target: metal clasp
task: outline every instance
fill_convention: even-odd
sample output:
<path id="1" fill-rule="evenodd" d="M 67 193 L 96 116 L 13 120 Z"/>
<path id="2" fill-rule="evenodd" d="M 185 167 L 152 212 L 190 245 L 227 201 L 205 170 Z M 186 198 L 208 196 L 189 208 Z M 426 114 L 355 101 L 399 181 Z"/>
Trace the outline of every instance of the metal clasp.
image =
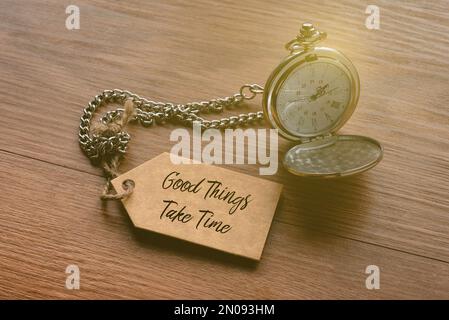
<path id="1" fill-rule="evenodd" d="M 319 31 L 310 23 L 304 23 L 301 28 L 299 33 L 296 38 L 288 42 L 284 47 L 292 53 L 300 49 L 307 50 L 314 47 L 317 43 L 327 38 L 327 33 Z"/>

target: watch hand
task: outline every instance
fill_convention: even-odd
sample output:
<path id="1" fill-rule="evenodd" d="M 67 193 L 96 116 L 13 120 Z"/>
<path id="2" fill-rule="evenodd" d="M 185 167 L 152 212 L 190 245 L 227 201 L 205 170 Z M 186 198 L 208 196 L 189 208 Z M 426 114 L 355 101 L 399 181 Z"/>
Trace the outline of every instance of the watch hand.
<path id="1" fill-rule="evenodd" d="M 314 95 L 310 96 L 310 100 L 308 101 L 314 101 L 318 98 L 325 94 L 326 91 L 325 91 L 329 84 L 325 84 L 327 85 L 317 87 L 316 92 Z"/>
<path id="2" fill-rule="evenodd" d="M 316 99 L 325 95 L 327 95 L 336 90 L 340 88 L 338 87 L 336 87 L 328 91 L 325 91 L 328 85 L 325 86 L 318 89 L 321 89 L 313 96 L 313 100 L 317 100 Z"/>
<path id="3" fill-rule="evenodd" d="M 307 96 L 301 96 L 299 97 L 298 97 L 294 99 L 288 101 L 288 103 L 299 102 L 304 102 L 309 101 L 309 98 L 311 97 Z"/>
<path id="4" fill-rule="evenodd" d="M 319 88 L 319 92 L 317 93 L 317 97 L 320 97 L 326 94 L 326 90 L 329 86 L 329 84 L 327 84 L 324 86 Z"/>
<path id="5" fill-rule="evenodd" d="M 322 95 L 326 95 L 340 88 L 338 87 L 336 87 L 328 91 L 324 94 Z"/>

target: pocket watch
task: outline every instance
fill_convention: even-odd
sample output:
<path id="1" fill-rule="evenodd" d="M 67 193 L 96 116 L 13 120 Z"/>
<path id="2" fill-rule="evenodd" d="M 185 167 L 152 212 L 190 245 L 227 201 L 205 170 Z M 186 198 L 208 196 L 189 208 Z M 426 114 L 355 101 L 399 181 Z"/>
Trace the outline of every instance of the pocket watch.
<path id="1" fill-rule="evenodd" d="M 286 49 L 291 52 L 273 71 L 265 84 L 263 98 L 263 107 L 266 119 L 283 137 L 299 143 L 289 150 L 284 157 L 283 164 L 288 171 L 298 176 L 327 177 L 347 176 L 367 170 L 379 163 L 383 154 L 383 150 L 379 142 L 371 138 L 354 135 L 338 135 L 337 131 L 345 124 L 355 109 L 359 98 L 359 77 L 356 69 L 349 59 L 340 52 L 332 48 L 322 47 L 315 47 L 318 43 L 326 38 L 326 33 L 318 31 L 311 23 L 304 23 L 301 28 L 296 38 L 286 44 Z"/>

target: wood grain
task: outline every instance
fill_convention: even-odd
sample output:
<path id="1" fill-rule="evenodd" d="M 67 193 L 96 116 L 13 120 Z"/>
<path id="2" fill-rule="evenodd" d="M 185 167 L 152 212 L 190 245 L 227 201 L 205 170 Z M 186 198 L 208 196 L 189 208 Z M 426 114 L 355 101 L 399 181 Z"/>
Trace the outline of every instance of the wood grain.
<path id="1" fill-rule="evenodd" d="M 9 187 L 1 193 L 0 202 L 8 204 L 0 219 L 2 238 L 0 246 L 0 297 L 7 298 L 184 298 L 407 298 L 448 297 L 449 264 L 377 246 L 310 231 L 300 230 L 295 226 L 283 223 L 275 223 L 271 230 L 262 261 L 258 263 L 153 234 L 134 229 L 121 205 L 112 202 L 103 208 L 91 188 L 100 188 L 101 181 L 94 176 L 15 155 L 1 153 L 0 178 Z M 381 291 L 370 291 L 365 288 L 365 267 L 374 263 L 381 267 L 382 280 Z M 65 289 L 65 266 L 76 263 L 81 267 L 81 288 L 78 292 Z"/>
<path id="2" fill-rule="evenodd" d="M 65 8 L 70 1 L 37 1 L 21 2 L 6 0 L 0 3 L 0 99 L 0 169 L 1 180 L 0 231 L 0 296 L 4 298 L 190 298 L 448 298 L 449 230 L 449 110 L 447 103 L 449 96 L 449 18 L 446 1 L 378 1 L 381 11 L 381 30 L 365 29 L 365 4 L 355 0 L 305 2 L 301 1 L 203 1 L 76 1 L 81 10 L 81 30 L 70 31 L 65 28 Z M 261 263 L 256 265 L 165 238 L 135 231 L 119 205 L 102 206 L 98 198 L 102 183 L 101 172 L 90 164 L 78 147 L 76 136 L 81 110 L 92 97 L 107 88 L 124 88 L 155 100 L 181 102 L 198 101 L 232 94 L 244 83 L 263 83 L 285 53 L 282 45 L 292 38 L 302 21 L 310 21 L 329 34 L 326 45 L 339 49 L 351 58 L 360 73 L 362 91 L 358 108 L 341 132 L 373 136 L 385 146 L 384 160 L 373 171 L 351 178 L 332 181 L 312 181 L 291 176 L 281 169 L 277 175 L 265 178 L 284 184 L 284 191 Z M 121 169 L 126 171 L 169 149 L 168 137 L 174 125 L 148 129 L 132 126 L 129 131 L 132 136 L 129 153 Z M 79 264 L 82 272 L 82 288 L 78 293 L 64 289 L 65 267 L 71 262 Z M 379 265 L 382 271 L 381 291 L 369 291 L 364 288 L 364 268 L 370 264 Z M 226 166 L 242 173 L 258 175 L 257 166 Z M 260 109 L 259 100 L 243 107 L 243 111 Z M 292 145 L 280 140 L 280 157 Z"/>

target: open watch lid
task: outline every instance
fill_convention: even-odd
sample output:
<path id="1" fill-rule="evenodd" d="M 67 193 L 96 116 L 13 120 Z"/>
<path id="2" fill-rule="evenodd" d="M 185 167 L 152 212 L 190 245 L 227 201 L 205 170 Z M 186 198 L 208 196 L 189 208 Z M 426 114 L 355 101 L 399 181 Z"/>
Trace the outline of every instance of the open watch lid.
<path id="1" fill-rule="evenodd" d="M 293 174 L 301 176 L 320 177 L 334 177 L 351 175 L 365 171 L 375 166 L 382 158 L 383 154 L 383 150 L 380 144 L 374 139 L 362 136 L 352 135 L 333 135 L 297 145 L 290 149 L 285 155 L 283 164 L 286 169 Z"/>

